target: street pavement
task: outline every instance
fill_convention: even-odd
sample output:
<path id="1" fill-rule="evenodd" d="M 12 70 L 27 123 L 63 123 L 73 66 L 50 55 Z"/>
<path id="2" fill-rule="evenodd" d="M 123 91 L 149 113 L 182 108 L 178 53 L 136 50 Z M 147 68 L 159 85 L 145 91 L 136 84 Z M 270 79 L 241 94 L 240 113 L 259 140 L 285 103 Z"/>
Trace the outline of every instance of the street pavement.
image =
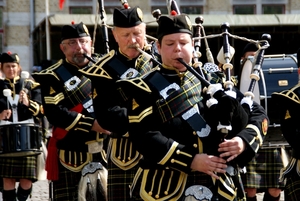
<path id="1" fill-rule="evenodd" d="M 30 199 L 27 200 L 30 201 L 48 201 L 49 199 L 49 185 L 48 180 L 40 180 L 42 181 L 38 181 L 33 184 L 33 188 L 32 195 Z"/>
<path id="2" fill-rule="evenodd" d="M 42 181 L 38 181 L 33 184 L 33 189 L 31 198 L 27 199 L 27 201 L 49 201 L 49 188 L 48 181 L 46 180 L 40 180 Z M 0 201 L 2 201 L 2 193 L 0 193 Z M 17 187 L 18 183 L 16 186 Z"/>

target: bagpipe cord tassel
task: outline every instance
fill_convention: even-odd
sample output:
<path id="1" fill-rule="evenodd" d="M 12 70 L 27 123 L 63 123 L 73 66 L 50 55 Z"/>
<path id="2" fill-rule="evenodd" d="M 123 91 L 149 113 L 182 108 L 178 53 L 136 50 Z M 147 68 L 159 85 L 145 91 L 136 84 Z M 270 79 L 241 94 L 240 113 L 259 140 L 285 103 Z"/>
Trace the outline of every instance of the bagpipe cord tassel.
<path id="1" fill-rule="evenodd" d="M 86 196 L 86 200 L 89 201 L 96 201 L 96 199 L 94 198 L 92 185 L 90 180 L 88 176 L 87 179 L 87 185 Z"/>
<path id="2" fill-rule="evenodd" d="M 103 182 L 100 175 L 100 172 L 98 172 L 97 176 L 96 189 L 97 201 L 107 201 L 107 192 L 104 188 L 103 184 L 104 180 Z"/>

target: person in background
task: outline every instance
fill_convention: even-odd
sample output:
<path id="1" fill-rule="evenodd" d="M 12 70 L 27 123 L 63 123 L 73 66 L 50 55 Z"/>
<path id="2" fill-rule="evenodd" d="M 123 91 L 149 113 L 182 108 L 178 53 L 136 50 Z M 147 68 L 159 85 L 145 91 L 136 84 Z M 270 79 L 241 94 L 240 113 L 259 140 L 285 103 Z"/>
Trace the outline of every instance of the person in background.
<path id="1" fill-rule="evenodd" d="M 272 97 L 278 103 L 280 122 L 281 128 L 283 135 L 291 147 L 292 151 L 291 157 L 288 165 L 281 170 L 280 181 L 285 182 L 284 195 L 284 200 L 293 201 L 300 201 L 300 177 L 299 173 L 300 169 L 299 162 L 300 164 L 300 152 L 299 145 L 300 137 L 299 133 L 300 129 L 299 127 L 300 113 L 300 107 L 299 103 L 300 93 L 300 83 L 287 90 L 279 92 L 273 92 Z M 300 49 L 298 49 L 297 54 L 298 68 L 300 67 L 299 63 L 300 59 Z"/>
<path id="2" fill-rule="evenodd" d="M 210 83 L 220 83 L 207 88 L 208 93 L 220 86 L 218 102 L 217 106 L 208 108 L 206 104 L 207 94 L 202 93 L 202 80 L 189 71 L 178 59 L 182 59 L 185 63 L 191 64 L 193 55 L 193 28 L 190 19 L 187 15 L 177 15 L 173 16 L 161 16 L 158 21 L 157 40 L 157 47 L 161 57 L 162 64 L 143 76 L 131 79 L 116 81 L 125 100 L 134 100 L 132 107 L 128 107 L 129 127 L 129 136 L 134 145 L 143 156 L 139 164 L 140 168 L 137 172 L 130 188 L 132 199 L 137 200 L 141 199 L 146 200 L 185 200 L 199 198 L 203 193 L 208 196 L 214 194 L 212 200 L 233 200 L 238 198 L 243 199 L 245 194 L 237 178 L 238 174 L 226 170 L 232 160 L 242 166 L 252 159 L 256 150 L 261 142 L 266 128 L 267 117 L 261 107 L 255 104 L 253 106 L 252 116 L 248 117 L 238 100 L 224 94 L 221 83 L 222 77 L 211 75 Z M 233 114 L 230 119 L 232 128 L 223 142 L 224 135 L 217 130 L 218 123 L 224 116 L 228 117 L 227 112 Z M 241 190 L 241 194 L 237 195 L 236 189 Z"/>
<path id="3" fill-rule="evenodd" d="M 93 66 L 84 68 L 82 72 L 92 80 L 92 86 L 95 90 L 96 94 L 101 94 L 93 98 L 96 117 L 99 123 L 106 129 L 112 131 L 114 135 L 109 136 L 108 152 L 108 200 L 119 201 L 130 201 L 129 187 L 137 170 L 139 161 L 142 156 L 136 149 L 129 138 L 130 133 L 127 133 L 128 125 L 128 120 L 126 111 L 126 107 L 133 103 L 129 101 L 122 102 L 117 88 L 115 82 L 120 79 L 129 79 L 136 76 L 141 75 L 148 71 L 152 68 L 149 59 L 145 58 L 137 48 L 137 47 L 146 52 L 147 43 L 146 42 L 146 25 L 143 21 L 143 11 L 138 7 L 114 9 L 113 16 L 113 20 L 114 26 L 112 31 L 115 41 L 117 42 L 118 48 L 105 55 Z M 119 120 L 110 118 L 110 112 L 119 114 Z M 124 120 L 121 120 L 123 115 Z"/>
<path id="4" fill-rule="evenodd" d="M 31 194 L 33 182 L 37 181 L 37 158 L 38 152 L 33 153 L 30 155 L 27 154 L 30 149 L 40 149 L 42 137 L 38 131 L 38 120 L 42 115 L 42 102 L 41 97 L 40 84 L 28 78 L 21 78 L 20 75 L 21 70 L 20 61 L 18 54 L 9 52 L 7 53 L 2 53 L 0 57 L 1 70 L 5 78 L 0 80 L 0 126 L 2 141 L 2 152 L 0 155 L 0 177 L 3 178 L 3 201 L 26 201 L 30 194 Z M 15 189 L 17 181 L 19 184 L 17 190 Z M 7 93 L 9 89 L 11 94 Z M 30 141 L 26 141 L 28 137 Z M 16 140 L 19 144 L 15 144 Z M 28 147 L 29 144 L 33 146 Z M 15 149 L 21 149 L 18 151 Z"/>
<path id="5" fill-rule="evenodd" d="M 66 56 L 53 65 L 39 72 L 31 74 L 41 85 L 43 106 L 45 115 L 53 128 L 52 136 L 48 144 L 48 156 L 46 161 L 47 179 L 51 180 L 50 195 L 53 193 L 53 200 L 60 201 L 88 199 L 88 196 L 97 196 L 97 199 L 106 200 L 106 185 L 107 171 L 105 174 L 105 154 L 103 148 L 103 138 L 111 132 L 106 130 L 100 126 L 95 118 L 93 107 L 91 81 L 78 70 L 88 65 L 90 61 L 84 56 L 92 57 L 91 48 L 92 43 L 90 34 L 85 24 L 81 22 L 62 26 L 60 49 Z M 81 198 L 81 187 L 79 187 L 80 180 L 84 182 L 83 188 L 87 189 L 91 180 L 97 178 L 99 173 L 101 179 L 98 187 L 100 188 L 98 196 L 95 190 L 86 194 L 85 197 Z M 94 166 L 93 175 L 89 167 L 90 163 Z M 84 180 L 88 178 L 83 176 L 90 176 L 89 180 Z M 88 171 L 82 172 L 85 167 Z"/>
<path id="6" fill-rule="evenodd" d="M 246 167 L 246 172 L 241 175 L 242 180 L 244 185 L 247 197 L 247 201 L 257 201 L 256 194 L 262 190 L 264 193 L 263 201 L 279 201 L 281 192 L 284 187 L 284 183 L 279 181 L 280 173 L 280 169 L 283 168 L 283 162 L 281 156 L 281 148 L 268 147 L 270 148 L 260 148 L 253 159 L 249 163 Z M 241 59 L 241 75 L 244 69 L 243 70 L 243 65 L 249 56 L 254 56 L 258 49 L 254 43 L 248 43 L 243 50 L 243 53 Z M 244 83 L 247 81 L 239 79 L 239 83 L 243 82 Z M 250 73 L 249 76 L 248 74 L 250 84 Z M 245 93 L 246 91 L 240 91 Z M 271 134 L 270 132 L 266 135 Z"/>

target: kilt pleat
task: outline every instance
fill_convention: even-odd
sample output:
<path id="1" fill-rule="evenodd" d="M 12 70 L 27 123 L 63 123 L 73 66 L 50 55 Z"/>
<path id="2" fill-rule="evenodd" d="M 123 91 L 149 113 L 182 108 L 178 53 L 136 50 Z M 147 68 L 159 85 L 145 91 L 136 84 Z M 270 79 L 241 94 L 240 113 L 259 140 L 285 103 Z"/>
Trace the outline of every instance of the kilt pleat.
<path id="1" fill-rule="evenodd" d="M 285 188 L 284 193 L 285 200 L 292 201 L 298 201 L 300 197 L 300 177 L 297 173 L 295 169 L 293 171 L 289 173 L 286 179 L 286 184 Z"/>
<path id="2" fill-rule="evenodd" d="M 0 157 L 0 177 L 3 178 L 12 178 L 17 179 L 24 178 L 32 180 L 33 182 L 37 180 L 37 157 L 35 156 L 28 156 L 24 157 Z"/>
<path id="3" fill-rule="evenodd" d="M 79 172 L 73 172 L 69 170 L 64 167 L 59 163 L 59 180 L 55 181 L 53 181 L 53 196 L 55 201 L 77 201 L 78 199 L 78 188 L 79 182 L 81 178 L 81 171 Z"/>
<path id="4" fill-rule="evenodd" d="M 139 166 L 137 165 L 134 167 L 128 170 L 123 170 L 118 167 L 110 160 L 108 160 L 108 200 L 117 201 L 130 201 L 130 193 L 129 195 L 130 190 L 129 186 L 132 184 L 134 176 L 137 171 Z"/>
<path id="5" fill-rule="evenodd" d="M 254 188 L 258 189 L 273 188 L 279 188 L 284 189 L 284 183 L 279 181 L 280 171 L 283 167 L 283 163 L 281 157 L 281 153 L 280 148 L 270 149 L 260 149 L 257 153 L 255 157 L 249 163 L 246 167 L 247 171 L 246 174 L 240 174 L 245 188 Z"/>

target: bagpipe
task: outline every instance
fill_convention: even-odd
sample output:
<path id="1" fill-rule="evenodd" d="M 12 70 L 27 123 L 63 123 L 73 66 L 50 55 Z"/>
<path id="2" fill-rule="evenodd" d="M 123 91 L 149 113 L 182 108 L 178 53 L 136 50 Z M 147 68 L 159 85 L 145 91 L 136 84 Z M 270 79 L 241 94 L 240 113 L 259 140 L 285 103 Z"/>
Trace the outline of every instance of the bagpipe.
<path id="1" fill-rule="evenodd" d="M 229 27 L 229 23 L 225 22 L 221 26 L 222 33 L 213 35 L 206 36 L 203 25 L 203 17 L 200 16 L 195 19 L 196 25 L 196 32 L 195 37 L 193 37 L 195 49 L 193 53 L 194 55 L 192 67 L 187 64 L 182 60 L 179 60 L 183 65 L 201 81 L 203 86 L 208 89 L 205 91 L 213 97 L 211 98 L 221 97 L 225 94 L 235 99 L 236 97 L 236 93 L 233 89 L 235 84 L 232 81 L 231 71 L 234 67 L 230 62 L 234 53 L 234 48 L 229 45 L 229 37 L 246 41 L 256 44 L 258 48 L 255 58 L 254 66 L 252 68 L 252 72 L 250 76 L 251 82 L 246 93 L 244 98 L 241 103 L 247 114 L 251 111 L 252 103 L 254 96 L 253 91 L 257 82 L 259 79 L 259 74 L 258 72 L 263 62 L 263 58 L 264 52 L 269 46 L 268 40 L 270 40 L 270 35 L 266 34 L 262 35 L 262 40 L 257 41 L 233 35 L 228 32 Z M 207 38 L 223 37 L 223 45 L 217 57 L 220 64 L 222 64 L 222 70 L 215 63 L 212 54 L 208 45 Z M 202 72 L 204 71 L 216 73 L 225 72 L 226 79 L 221 87 L 220 84 L 211 84 L 211 80 Z M 201 54 L 199 50 L 201 46 L 201 39 L 205 40 L 206 52 L 208 62 L 203 65 L 199 60 Z M 175 0 L 167 0 L 167 6 L 169 13 L 173 12 L 180 14 L 178 7 Z M 224 119 L 223 125 L 221 121 L 220 130 L 226 134 L 230 128 L 230 123 Z M 153 56 L 146 53 L 138 47 L 136 48 L 147 57 L 151 59 L 155 63 L 159 65 L 160 64 Z M 151 13 L 157 20 L 161 16 L 161 12 L 157 9 Z M 208 103 L 208 107 L 210 107 L 219 101 L 213 99 L 212 103 Z M 201 37 L 201 29 L 203 33 Z"/>
<path id="2" fill-rule="evenodd" d="M 222 33 L 220 34 L 208 36 L 200 37 L 200 24 L 204 19 L 200 17 L 196 19 L 196 37 L 193 38 L 195 42 L 194 65 L 192 66 L 186 63 L 182 59 L 178 59 L 187 69 L 199 79 L 204 87 L 207 88 L 206 92 L 211 95 L 211 99 L 208 104 L 208 108 L 217 108 L 219 116 L 221 116 L 219 125 L 217 129 L 223 134 L 221 142 L 224 140 L 231 129 L 231 120 L 233 111 L 238 108 L 237 104 L 241 104 L 244 111 L 240 111 L 245 118 L 247 118 L 251 111 L 254 97 L 253 91 L 256 84 L 259 79 L 259 73 L 263 61 L 265 49 L 269 47 L 270 35 L 264 34 L 261 41 L 256 41 L 232 35 L 228 32 L 229 26 L 228 22 L 221 25 Z M 231 71 L 234 66 L 229 62 L 233 56 L 232 49 L 235 50 L 229 45 L 228 38 L 230 37 L 254 43 L 259 47 L 255 57 L 255 60 L 250 77 L 251 81 L 249 85 L 248 90 L 244 95 L 241 102 L 236 101 L 236 91 L 232 89 L 235 87 L 232 81 Z M 207 45 L 206 38 L 212 38 L 214 37 L 223 37 L 223 45 L 218 56 L 218 60 L 222 60 L 222 68 L 222 72 L 225 72 L 226 79 L 222 86 L 221 84 L 212 84 L 208 78 L 204 76 L 203 69 L 211 72 L 215 72 L 219 71 L 214 62 L 211 55 L 210 49 L 206 47 L 209 63 L 209 67 L 206 66 L 202 68 L 202 63 L 198 61 L 202 54 L 200 52 L 199 54 L 200 40 L 204 38 Z M 239 179 L 235 171 L 236 166 L 233 167 L 229 164 L 228 173 L 232 178 L 235 185 L 238 186 L 237 193 L 239 197 L 245 197 L 244 191 Z M 171 1 L 167 1 L 169 12 L 175 10 L 176 14 L 180 14 L 176 2 L 173 0 Z M 203 187 L 196 187 L 202 190 L 197 193 L 203 192 Z M 232 197 L 235 196 L 233 192 Z M 194 198 L 198 196 L 193 195 Z"/>
<path id="3" fill-rule="evenodd" d="M 264 50 L 269 47 L 268 41 L 265 37 L 261 41 L 257 41 L 236 36 L 233 35 L 228 32 L 229 26 L 228 22 L 221 25 L 222 33 L 220 34 L 206 36 L 202 25 L 203 21 L 203 18 L 199 17 L 196 22 L 197 31 L 196 37 L 192 38 L 195 42 L 194 61 L 193 60 L 194 66 L 191 66 L 182 60 L 179 60 L 187 69 L 189 71 L 200 80 L 203 86 L 207 89 L 206 93 L 210 95 L 212 100 L 208 103 L 210 108 L 214 110 L 219 110 L 221 107 L 223 112 L 219 112 L 220 116 L 220 123 L 217 129 L 220 131 L 222 140 L 224 140 L 231 129 L 231 118 L 232 110 L 236 109 L 239 104 L 243 105 L 244 115 L 247 119 L 247 115 L 251 112 L 253 97 L 253 90 L 256 83 L 259 78 L 257 72 L 263 61 Z M 255 67 L 253 67 L 251 78 L 251 82 L 249 86 L 248 91 L 245 95 L 242 102 L 237 102 L 235 90 L 233 91 L 234 85 L 231 79 L 231 71 L 233 67 L 230 61 L 233 56 L 232 51 L 233 48 L 229 45 L 228 38 L 230 37 L 254 43 L 259 47 L 258 56 L 255 57 Z M 219 84 L 212 84 L 210 79 L 205 75 L 208 73 L 203 71 L 216 72 L 221 72 L 217 65 L 215 65 L 206 39 L 213 38 L 216 37 L 223 37 L 223 44 L 222 51 L 218 57 L 223 60 L 222 66 L 222 70 L 225 74 L 226 79 L 223 85 Z M 202 39 L 205 40 L 207 55 L 210 64 L 207 64 L 202 67 L 202 63 L 199 61 L 201 56 L 200 49 Z M 157 65 L 161 66 L 160 62 L 152 55 L 137 46 L 136 49 L 143 55 Z M 167 4 L 169 12 L 174 11 L 178 14 L 181 14 L 175 0 L 167 0 Z M 161 13 L 157 10 L 151 13 L 157 19 L 160 17 Z M 126 1 L 121 1 L 125 8 L 129 6 Z M 201 29 L 204 33 L 202 37 L 200 33 Z M 155 40 L 153 37 L 147 37 Z M 204 187 L 201 187 L 203 192 Z M 109 27 L 106 24 L 105 27 Z"/>

